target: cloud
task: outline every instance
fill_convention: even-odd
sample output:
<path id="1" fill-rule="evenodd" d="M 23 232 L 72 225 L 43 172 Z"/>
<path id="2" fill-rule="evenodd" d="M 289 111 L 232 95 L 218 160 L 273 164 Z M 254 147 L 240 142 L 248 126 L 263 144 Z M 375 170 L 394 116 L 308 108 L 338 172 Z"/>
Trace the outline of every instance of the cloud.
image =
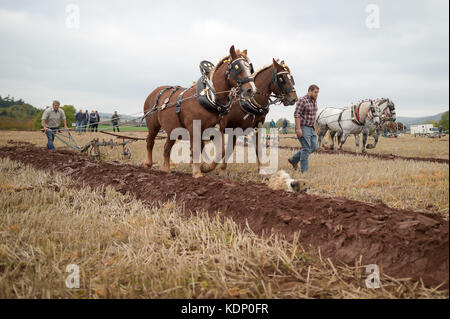
<path id="1" fill-rule="evenodd" d="M 146 97 L 156 87 L 163 84 L 189 85 L 199 77 L 198 63 L 204 59 L 215 62 L 227 53 L 230 45 L 249 50 L 249 55 L 256 67 L 270 63 L 272 57 L 285 59 L 295 77 L 299 94 L 303 94 L 310 83 L 317 83 L 321 87 L 319 106 L 344 106 L 365 98 L 389 97 L 395 101 L 399 115 L 416 116 L 437 113 L 448 108 L 448 1 L 411 2 L 407 1 L 318 1 L 312 2 L 284 1 L 276 5 L 271 1 L 230 1 L 225 4 L 212 1 L 145 2 L 141 1 L 72 1 L 80 7 L 80 29 L 66 29 L 66 5 L 72 2 L 34 1 L 23 2 L 3 1 L 0 5 L 0 36 L 2 43 L 0 54 L 0 95 L 12 94 L 40 107 L 47 105 L 55 98 L 82 108 L 96 108 L 104 112 L 116 111 L 130 114 L 140 112 Z M 366 5 L 373 2 L 380 7 L 380 29 L 369 29 L 365 27 Z M 273 106 L 267 118 L 292 117 L 293 107 Z"/>

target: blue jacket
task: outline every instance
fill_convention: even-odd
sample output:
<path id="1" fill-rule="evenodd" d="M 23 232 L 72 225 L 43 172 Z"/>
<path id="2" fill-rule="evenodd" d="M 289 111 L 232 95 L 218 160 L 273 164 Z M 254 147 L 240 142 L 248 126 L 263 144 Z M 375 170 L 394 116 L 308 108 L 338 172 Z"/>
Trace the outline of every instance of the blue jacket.
<path id="1" fill-rule="evenodd" d="M 85 114 L 83 113 L 78 112 L 77 114 L 76 112 L 76 116 L 75 118 L 77 122 L 83 122 L 85 118 Z"/>

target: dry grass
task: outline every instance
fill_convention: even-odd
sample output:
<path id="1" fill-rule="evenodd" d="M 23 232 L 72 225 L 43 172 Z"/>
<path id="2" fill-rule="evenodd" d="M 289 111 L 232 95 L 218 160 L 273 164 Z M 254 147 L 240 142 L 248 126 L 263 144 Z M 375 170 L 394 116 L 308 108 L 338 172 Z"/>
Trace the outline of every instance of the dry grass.
<path id="1" fill-rule="evenodd" d="M 382 160 L 346 155 L 312 154 L 310 158 L 310 170 L 306 175 L 292 170 L 286 159 L 294 153 L 285 149 L 279 149 L 279 168 L 288 171 L 293 178 L 303 178 L 311 183 L 312 188 L 310 192 L 325 196 L 341 196 L 356 200 L 373 203 L 383 202 L 389 206 L 397 208 L 429 211 L 439 213 L 448 218 L 449 202 L 449 165 L 443 164 L 397 160 Z M 420 154 L 423 156 L 448 158 L 448 137 L 441 139 L 417 138 L 404 136 L 396 139 L 382 138 L 376 149 L 368 152 L 376 152 L 390 149 L 387 153 L 396 153 L 400 155 L 411 156 L 411 145 L 416 151 L 416 156 Z M 259 175 L 255 164 L 229 164 L 228 169 L 228 175 L 232 180 L 265 182 L 266 178 Z M 10 139 L 28 141 L 44 147 L 46 143 L 45 136 L 39 132 L 14 132 L 2 131 L 0 135 L 0 144 L 5 144 Z M 131 143 L 132 159 L 123 161 L 137 165 L 141 164 L 146 157 L 145 141 Z M 157 139 L 154 150 L 155 169 L 163 162 L 162 152 L 164 141 Z M 106 135 L 99 133 L 90 133 L 75 136 L 82 146 L 95 137 L 110 139 Z M 103 151 L 106 159 L 120 159 L 120 149 L 109 150 L 105 147 Z M 280 145 L 298 146 L 299 142 L 293 139 L 280 139 Z M 173 169 L 190 172 L 190 165 L 173 165 Z M 144 137 L 146 132 L 127 132 L 126 135 Z M 353 141 L 349 140 L 345 147 L 353 147 Z M 64 147 L 60 141 L 56 141 L 56 147 Z M 210 174 L 218 176 L 217 171 Z"/>
<path id="2" fill-rule="evenodd" d="M 379 141 L 375 149 L 367 149 L 367 152 L 375 154 L 379 153 L 392 154 L 400 156 L 417 157 L 428 157 L 449 159 L 449 136 L 447 136 L 440 138 L 415 137 L 407 134 L 396 138 L 385 138 L 381 136 L 379 137 Z M 299 143 L 296 139 L 282 137 L 294 137 L 294 133 L 286 136 L 281 136 L 279 145 L 287 146 L 298 147 Z M 343 147 L 344 150 L 356 152 L 355 139 L 352 134 L 347 140 Z M 369 136 L 368 144 L 373 144 L 373 138 Z M 362 139 L 360 136 L 360 147 L 362 144 Z M 325 140 L 329 145 L 329 142 L 326 138 Z"/>
<path id="3" fill-rule="evenodd" d="M 75 188 L 72 180 L 59 174 L 52 176 L 3 158 L 0 162 L 0 298 L 102 298 L 106 297 L 135 298 L 364 298 L 448 298 L 448 292 L 424 288 L 421 284 L 382 276 L 381 289 L 367 289 L 364 284 L 365 276 L 364 267 L 339 267 L 315 254 L 305 252 L 297 241 L 289 243 L 274 237 L 264 239 L 247 230 L 241 230 L 230 220 L 223 223 L 200 212 L 188 216 L 173 202 L 164 203 L 161 208 L 149 207 L 129 196 L 120 194 L 109 188 L 97 190 Z M 68 274 L 65 270 L 68 264 L 76 264 L 80 267 L 81 289 L 67 289 L 63 282 Z"/>

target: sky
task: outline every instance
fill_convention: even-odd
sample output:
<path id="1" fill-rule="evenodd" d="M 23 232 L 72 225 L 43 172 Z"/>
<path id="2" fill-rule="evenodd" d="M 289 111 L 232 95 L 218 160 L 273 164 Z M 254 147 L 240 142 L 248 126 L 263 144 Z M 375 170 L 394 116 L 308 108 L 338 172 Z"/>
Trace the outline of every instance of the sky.
<path id="1" fill-rule="evenodd" d="M 350 0 L 280 1 L 214 1 L 138 1 L 134 0 L 120 1 L 52 1 L 0 0 L 0 96 L 9 94 L 40 108 L 50 105 L 54 98 L 79 108 L 111 113 L 116 110 L 123 114 L 141 114 L 147 95 L 159 85 L 176 85 L 189 86 L 200 77 L 199 64 L 202 59 L 215 63 L 228 53 L 231 45 L 248 50 L 248 55 L 256 69 L 270 63 L 274 57 L 285 60 L 295 78 L 297 94 L 302 97 L 311 83 L 320 86 L 318 108 L 348 106 L 362 99 L 387 97 L 394 101 L 398 116 L 419 116 L 432 115 L 449 109 L 449 2 L 445 0 L 415 1 Z M 293 118 L 294 106 L 273 105 L 266 119 Z"/>

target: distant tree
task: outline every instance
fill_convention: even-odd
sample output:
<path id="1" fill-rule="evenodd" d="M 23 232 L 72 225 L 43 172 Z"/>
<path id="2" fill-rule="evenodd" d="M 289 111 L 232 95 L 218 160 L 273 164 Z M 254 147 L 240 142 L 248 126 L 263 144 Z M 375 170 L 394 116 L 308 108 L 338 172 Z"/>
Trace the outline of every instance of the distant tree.
<path id="1" fill-rule="evenodd" d="M 42 114 L 44 110 L 41 110 L 35 115 L 32 127 L 32 130 L 40 130 L 42 127 L 41 122 Z"/>
<path id="2" fill-rule="evenodd" d="M 439 122 L 438 121 L 438 126 L 443 126 L 441 127 L 445 130 L 449 130 L 449 110 L 442 115 L 442 116 Z"/>
<path id="3" fill-rule="evenodd" d="M 14 98 L 9 95 L 5 97 L 1 97 L 0 95 L 0 108 L 7 108 L 16 105 L 22 105 L 27 104 L 21 99 L 15 101 Z"/>
<path id="4" fill-rule="evenodd" d="M 76 111 L 75 107 L 72 105 L 66 105 L 62 106 L 62 108 L 64 111 L 66 116 L 67 126 L 70 128 L 72 125 L 72 123 L 75 123 L 75 119 Z"/>
<path id="5" fill-rule="evenodd" d="M 66 116 L 67 126 L 70 128 L 75 121 L 76 110 L 74 106 L 72 105 L 65 105 L 60 108 L 65 111 L 64 112 Z M 32 129 L 35 130 L 40 130 L 42 127 L 41 121 L 43 110 L 41 110 L 35 115 Z"/>
<path id="6" fill-rule="evenodd" d="M 427 121 L 423 124 L 431 124 L 435 127 L 439 126 L 438 125 L 438 124 L 435 120 L 431 119 Z"/>

